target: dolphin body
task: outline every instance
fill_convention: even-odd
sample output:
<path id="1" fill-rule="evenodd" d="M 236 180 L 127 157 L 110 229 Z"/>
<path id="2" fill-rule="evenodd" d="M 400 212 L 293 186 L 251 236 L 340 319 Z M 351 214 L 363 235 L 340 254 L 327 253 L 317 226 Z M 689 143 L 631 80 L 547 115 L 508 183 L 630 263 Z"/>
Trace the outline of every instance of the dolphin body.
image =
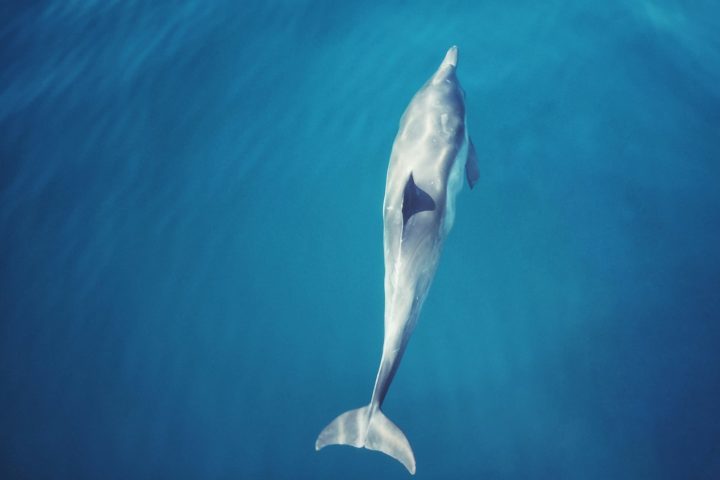
<path id="1" fill-rule="evenodd" d="M 437 268 L 442 245 L 454 221 L 456 196 L 462 187 L 463 169 L 471 189 L 479 177 L 475 150 L 467 133 L 464 94 L 456 75 L 457 47 L 452 46 L 436 72 L 415 95 L 402 116 L 390 158 L 384 202 L 384 231 L 385 291 L 384 338 L 382 358 L 369 405 L 343 413 L 322 430 L 316 441 L 316 450 L 332 444 L 349 445 L 383 452 L 401 462 L 412 475 L 416 468 L 413 451 L 403 432 L 383 414 L 381 407 L 415 326 L 423 303 Z"/>

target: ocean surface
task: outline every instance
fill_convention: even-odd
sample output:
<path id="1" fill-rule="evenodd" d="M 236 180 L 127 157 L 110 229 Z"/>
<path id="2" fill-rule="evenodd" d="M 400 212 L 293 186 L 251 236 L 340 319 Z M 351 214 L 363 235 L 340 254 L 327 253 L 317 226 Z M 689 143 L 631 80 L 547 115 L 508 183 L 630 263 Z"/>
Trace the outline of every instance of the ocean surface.
<path id="1" fill-rule="evenodd" d="M 402 465 L 381 453 L 342 447 L 314 451 L 316 434 L 338 414 L 368 403 L 379 360 L 383 334 L 382 204 L 389 153 L 402 111 L 454 43 L 460 47 L 458 75 L 467 95 L 468 125 L 479 155 L 481 178 L 475 189 L 460 192 L 456 221 L 418 325 L 383 410 L 407 435 L 417 458 L 417 479 L 720 479 L 720 4 L 716 1 L 473 1 L 461 2 L 227 1 L 205 2 L 59 0 L 3 3 L 0 7 L 0 479 L 410 479 Z"/>

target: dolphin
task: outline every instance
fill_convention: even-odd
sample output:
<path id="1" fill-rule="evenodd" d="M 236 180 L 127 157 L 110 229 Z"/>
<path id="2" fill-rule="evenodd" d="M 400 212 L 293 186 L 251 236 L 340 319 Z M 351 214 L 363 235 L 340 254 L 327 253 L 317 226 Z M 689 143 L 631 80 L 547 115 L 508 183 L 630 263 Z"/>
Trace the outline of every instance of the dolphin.
<path id="1" fill-rule="evenodd" d="M 385 293 L 384 338 L 381 362 L 369 405 L 343 413 L 322 430 L 316 441 L 316 451 L 333 444 L 346 445 L 383 452 L 401 462 L 412 475 L 416 472 L 416 465 L 412 448 L 402 431 L 386 417 L 381 408 L 414 328 L 437 267 L 443 243 L 454 222 L 456 196 L 462 187 L 463 170 L 471 189 L 479 178 L 476 153 L 467 131 L 464 94 L 456 75 L 458 49 L 454 45 L 447 52 L 438 69 L 415 95 L 403 114 L 392 149 L 387 176 L 383 210 L 384 230 Z"/>

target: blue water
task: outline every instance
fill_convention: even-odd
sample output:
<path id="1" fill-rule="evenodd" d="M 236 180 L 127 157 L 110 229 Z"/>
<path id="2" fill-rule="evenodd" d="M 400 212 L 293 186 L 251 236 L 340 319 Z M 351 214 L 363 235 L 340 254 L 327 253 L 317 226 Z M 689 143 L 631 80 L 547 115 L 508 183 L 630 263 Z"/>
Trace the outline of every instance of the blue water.
<path id="1" fill-rule="evenodd" d="M 402 465 L 379 453 L 338 446 L 314 452 L 315 435 L 337 414 L 368 402 L 382 343 L 383 287 L 381 207 L 389 152 L 403 108 L 453 44 L 460 46 L 459 77 L 467 93 L 469 127 L 480 157 L 481 180 L 475 190 L 461 192 L 456 221 L 420 321 L 386 403 L 385 412 L 407 434 L 417 456 L 417 479 L 720 479 L 720 5 L 715 1 L 406 2 L 383 6 L 359 2 L 169 2 L 52 1 L 0 5 L 0 479 L 408 479 Z"/>

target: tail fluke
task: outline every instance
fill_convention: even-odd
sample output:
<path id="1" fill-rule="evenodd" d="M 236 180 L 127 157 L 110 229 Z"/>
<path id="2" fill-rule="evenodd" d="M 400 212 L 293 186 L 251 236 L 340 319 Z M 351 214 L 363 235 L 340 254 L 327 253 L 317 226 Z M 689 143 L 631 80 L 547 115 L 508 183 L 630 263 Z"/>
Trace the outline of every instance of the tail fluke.
<path id="1" fill-rule="evenodd" d="M 415 458 L 409 443 L 402 431 L 394 424 L 378 409 L 372 410 L 368 406 L 345 412 L 330 423 L 319 435 L 316 441 L 316 451 L 328 445 L 349 445 L 359 448 L 365 448 L 382 452 L 401 462 L 411 474 L 415 474 Z"/>

